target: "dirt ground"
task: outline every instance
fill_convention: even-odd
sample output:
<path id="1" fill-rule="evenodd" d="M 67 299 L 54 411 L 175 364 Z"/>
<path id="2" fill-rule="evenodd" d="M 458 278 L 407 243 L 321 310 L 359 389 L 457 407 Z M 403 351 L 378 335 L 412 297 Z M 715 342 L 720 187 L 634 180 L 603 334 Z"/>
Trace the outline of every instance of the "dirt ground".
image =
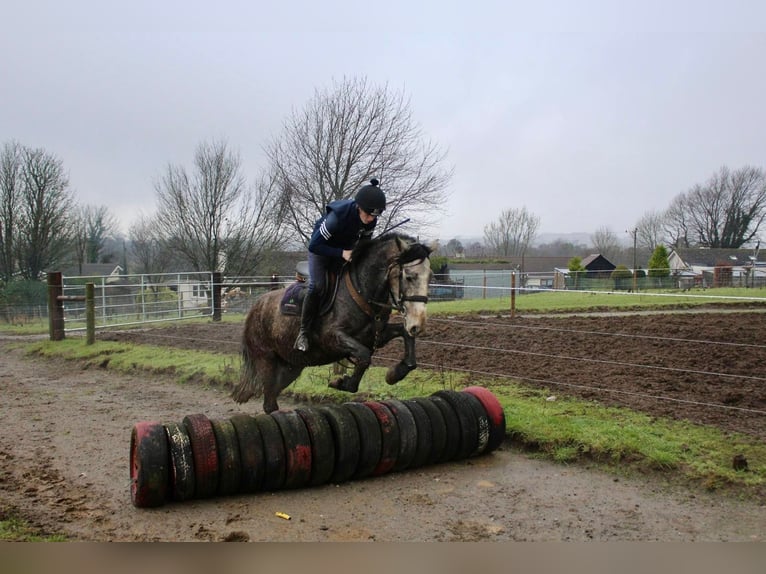
<path id="1" fill-rule="evenodd" d="M 63 533 L 72 539 L 103 541 L 547 541 L 570 540 L 752 541 L 766 538 L 766 509 L 763 505 L 664 484 L 658 476 L 620 479 L 584 465 L 561 465 L 539 460 L 516 450 L 510 441 L 488 456 L 314 488 L 169 504 L 157 509 L 137 509 L 131 506 L 129 488 L 129 444 L 131 427 L 140 420 L 177 421 L 196 411 L 215 419 L 260 410 L 259 404 L 235 405 L 224 390 L 176 384 L 160 376 L 119 375 L 107 370 L 25 357 L 13 337 L 0 338 L 3 431 L 0 436 L 0 514 L 20 515 L 45 532 Z M 467 369 L 479 377 L 491 371 L 545 386 L 554 395 L 572 394 L 601 402 L 626 405 L 656 415 L 684 418 L 766 438 L 766 314 L 754 312 L 572 317 L 466 317 L 429 320 L 429 333 L 417 344 L 420 368 Z M 238 348 L 241 324 L 214 323 L 99 336 L 228 352 Z M 377 364 L 387 365 L 401 354 L 394 342 L 378 352 Z M 290 521 L 275 516 L 276 511 L 291 515 Z M 282 408 L 297 406 L 282 399 Z"/>

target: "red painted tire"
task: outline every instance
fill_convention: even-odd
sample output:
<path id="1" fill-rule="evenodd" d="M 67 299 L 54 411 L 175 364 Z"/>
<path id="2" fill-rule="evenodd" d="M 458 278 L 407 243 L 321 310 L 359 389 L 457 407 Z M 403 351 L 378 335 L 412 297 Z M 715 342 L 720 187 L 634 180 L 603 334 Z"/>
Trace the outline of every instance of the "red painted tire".
<path id="1" fill-rule="evenodd" d="M 241 461 L 238 442 L 235 428 L 230 420 L 211 420 L 211 424 L 215 436 L 218 458 L 219 479 L 217 493 L 222 496 L 226 496 L 239 493 L 241 484 Z"/>
<path id="2" fill-rule="evenodd" d="M 461 434 L 461 438 L 460 447 L 456 456 L 456 460 L 468 458 L 476 452 L 479 442 L 479 426 L 473 410 L 465 395 L 456 391 L 446 390 L 440 390 L 433 395 L 443 397 L 452 406 L 458 416 L 460 422 Z"/>
<path id="3" fill-rule="evenodd" d="M 335 446 L 331 428 L 326 418 L 317 408 L 296 408 L 296 412 L 302 417 L 308 431 L 311 443 L 312 454 L 311 473 L 309 485 L 314 486 L 327 483 L 334 472 L 335 458 Z"/>
<path id="4" fill-rule="evenodd" d="M 335 463 L 333 472 L 330 478 L 330 482 L 339 483 L 349 480 L 355 474 L 359 460 L 361 442 L 358 428 L 355 418 L 349 410 L 339 405 L 324 405 L 319 410 L 328 422 L 331 429 L 335 446 Z"/>
<path id="5" fill-rule="evenodd" d="M 396 463 L 393 468 L 394 472 L 405 470 L 411 466 L 416 454 L 418 437 L 416 423 L 412 413 L 402 401 L 394 399 L 382 400 L 382 404 L 389 408 L 395 418 L 399 431 L 399 451 L 397 457 Z"/>
<path id="6" fill-rule="evenodd" d="M 428 461 L 431 455 L 432 433 L 432 428 L 429 416 L 420 404 L 413 400 L 404 400 L 403 403 L 411 412 L 416 424 L 416 437 L 417 443 L 415 455 L 409 468 L 417 468 L 425 465 Z"/>
<path id="7" fill-rule="evenodd" d="M 371 475 L 380 462 L 382 447 L 382 439 L 380 425 L 374 412 L 366 405 L 360 402 L 348 402 L 343 404 L 343 407 L 350 411 L 354 417 L 358 427 L 360 439 L 360 454 L 356 470 L 353 476 L 354 479 L 364 478 Z"/>
<path id="8" fill-rule="evenodd" d="M 400 446 L 400 433 L 396 418 L 388 406 L 380 402 L 370 401 L 363 403 L 368 406 L 374 413 L 378 421 L 381 433 L 381 453 L 379 462 L 372 472 L 372 476 L 378 476 L 390 472 L 395 466 L 397 462 Z"/>
<path id="9" fill-rule="evenodd" d="M 186 429 L 190 439 L 194 464 L 195 476 L 195 498 L 207 498 L 215 496 L 218 486 L 219 475 L 218 468 L 218 456 L 214 432 L 210 421 L 204 414 L 194 414 L 184 417 L 183 424 Z"/>
<path id="10" fill-rule="evenodd" d="M 506 431 L 506 421 L 503 408 L 498 399 L 490 391 L 483 387 L 477 386 L 471 386 L 462 390 L 463 393 L 469 393 L 479 399 L 483 406 L 487 414 L 489 422 L 489 437 L 487 447 L 485 452 L 491 452 L 498 448 L 505 439 Z"/>
<path id="11" fill-rule="evenodd" d="M 441 397 L 435 396 L 430 396 L 429 399 L 440 410 L 445 421 L 446 431 L 446 443 L 444 451 L 438 462 L 446 462 L 456 459 L 460 446 L 461 436 L 461 430 L 458 416 L 451 404 Z"/>
<path id="12" fill-rule="evenodd" d="M 130 457 L 131 498 L 134 506 L 143 508 L 161 506 L 165 501 L 168 490 L 169 476 L 169 461 L 168 442 L 164 427 L 160 423 L 144 421 L 135 424 L 131 433 Z"/>
<path id="13" fill-rule="evenodd" d="M 170 457 L 170 491 L 172 499 L 179 502 L 192 499 L 195 493 L 195 481 L 193 457 L 189 435 L 184 426 L 176 423 L 168 423 L 164 425 L 168 441 Z"/>
<path id="14" fill-rule="evenodd" d="M 241 478 L 240 491 L 244 493 L 254 493 L 261 490 L 265 468 L 263 440 L 259 429 L 253 417 L 245 414 L 236 414 L 230 419 L 235 429 L 241 460 Z"/>
<path id="15" fill-rule="evenodd" d="M 426 398 L 419 397 L 412 400 L 418 403 L 425 411 L 430 421 L 432 439 L 430 453 L 426 464 L 433 464 L 439 461 L 443 456 L 446 446 L 447 436 L 446 423 L 441 411 L 433 402 Z"/>
<path id="16" fill-rule="evenodd" d="M 263 440 L 265 468 L 262 486 L 263 490 L 270 491 L 281 489 L 284 485 L 286 477 L 285 448 L 281 432 L 277 423 L 271 415 L 264 413 L 259 413 L 254 417 L 257 424 Z"/>
<path id="17" fill-rule="evenodd" d="M 285 447 L 286 475 L 284 488 L 290 489 L 303 487 L 309 483 L 311 475 L 312 460 L 311 441 L 306 425 L 300 415 L 294 411 L 275 411 L 270 414 L 277 423 L 281 431 Z"/>

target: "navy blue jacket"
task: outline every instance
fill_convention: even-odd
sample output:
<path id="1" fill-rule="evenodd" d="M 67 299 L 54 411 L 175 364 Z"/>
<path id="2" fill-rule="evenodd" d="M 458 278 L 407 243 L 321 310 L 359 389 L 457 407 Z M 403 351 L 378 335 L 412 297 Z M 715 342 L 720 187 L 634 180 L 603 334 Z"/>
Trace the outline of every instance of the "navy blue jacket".
<path id="1" fill-rule="evenodd" d="M 371 238 L 377 222 L 377 218 L 367 225 L 363 224 L 360 218 L 356 202 L 350 199 L 334 201 L 327 205 L 325 215 L 316 221 L 308 248 L 311 253 L 328 257 L 342 258 L 342 251 L 352 249 L 361 238 Z"/>

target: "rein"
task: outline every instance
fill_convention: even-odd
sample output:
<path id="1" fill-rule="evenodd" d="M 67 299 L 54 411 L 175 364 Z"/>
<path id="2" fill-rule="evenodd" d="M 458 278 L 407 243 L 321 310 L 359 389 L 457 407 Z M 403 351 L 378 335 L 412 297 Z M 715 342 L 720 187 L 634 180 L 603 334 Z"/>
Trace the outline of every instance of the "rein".
<path id="1" fill-rule="evenodd" d="M 377 349 L 379 336 L 384 328 L 392 309 L 396 308 L 403 316 L 407 313 L 404 305 L 406 301 L 428 303 L 428 297 L 424 295 L 404 295 L 404 275 L 401 269 L 407 263 L 411 263 L 417 259 L 402 261 L 396 258 L 389 264 L 386 275 L 388 279 L 395 265 L 399 267 L 399 296 L 398 301 L 388 281 L 389 300 L 393 303 L 383 303 L 373 300 L 367 300 L 354 284 L 350 272 L 347 268 L 344 273 L 346 287 L 353 300 L 366 315 L 373 319 L 375 326 L 375 338 L 373 349 Z M 372 304 L 379 308 L 378 313 L 373 309 Z"/>

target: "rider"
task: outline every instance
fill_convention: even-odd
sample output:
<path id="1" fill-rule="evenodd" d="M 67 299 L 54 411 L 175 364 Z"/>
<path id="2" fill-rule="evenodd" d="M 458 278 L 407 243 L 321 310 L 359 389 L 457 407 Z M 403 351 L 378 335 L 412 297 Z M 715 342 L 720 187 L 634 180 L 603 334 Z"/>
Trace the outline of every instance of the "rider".
<path id="1" fill-rule="evenodd" d="M 350 261 L 353 248 L 361 238 L 371 239 L 379 215 L 386 209 L 386 196 L 379 186 L 379 180 L 372 178 L 370 183 L 361 187 L 356 194 L 354 199 L 336 200 L 326 206 L 326 213 L 316 221 L 308 247 L 309 281 L 303 305 L 300 330 L 293 348 L 304 352 L 308 350 L 308 333 L 317 314 L 321 299 L 325 290 L 326 271 L 334 265 L 346 261 Z"/>

